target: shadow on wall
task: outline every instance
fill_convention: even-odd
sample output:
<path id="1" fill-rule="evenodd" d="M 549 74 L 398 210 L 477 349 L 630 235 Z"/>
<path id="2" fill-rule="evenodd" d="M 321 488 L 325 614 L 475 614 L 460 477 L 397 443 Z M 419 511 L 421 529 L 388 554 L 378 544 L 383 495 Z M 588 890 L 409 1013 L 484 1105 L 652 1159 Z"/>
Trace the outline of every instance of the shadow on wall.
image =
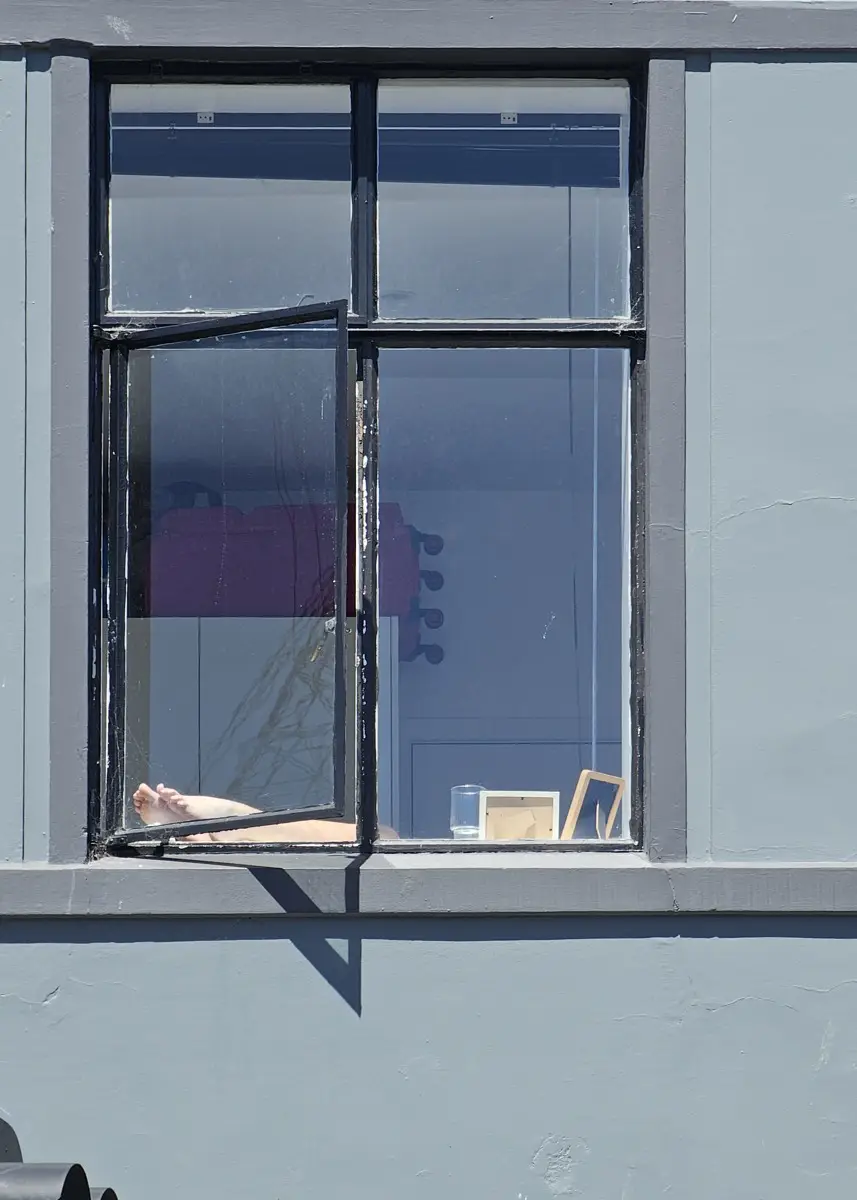
<path id="1" fill-rule="evenodd" d="M 194 918 L 184 921 L 158 919 L 82 918 L 70 924 L 59 920 L 3 922 L 0 945 L 47 943 L 87 945 L 107 942 L 118 944 L 244 941 L 253 942 L 289 942 L 357 1016 L 362 1014 L 362 946 L 366 941 L 487 943 L 516 942 L 707 939 L 857 939 L 857 919 L 851 915 L 764 915 L 692 914 L 540 915 L 362 916 L 360 912 L 360 870 L 367 856 L 357 856 L 345 869 L 345 915 L 330 915 L 283 867 L 263 865 L 246 867 L 291 920 L 277 916 Z M 0 1119 L 0 1164 L 21 1162 L 21 1149 L 13 1129 Z M 208 861 L 210 869 L 235 863 Z"/>

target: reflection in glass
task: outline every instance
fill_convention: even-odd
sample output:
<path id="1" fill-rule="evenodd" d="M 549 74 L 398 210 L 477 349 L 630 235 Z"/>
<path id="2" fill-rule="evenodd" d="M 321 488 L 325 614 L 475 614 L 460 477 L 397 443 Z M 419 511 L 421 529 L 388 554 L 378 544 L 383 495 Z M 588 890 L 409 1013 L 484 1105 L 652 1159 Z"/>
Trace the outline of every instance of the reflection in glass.
<path id="1" fill-rule="evenodd" d="M 487 805 L 499 803 L 515 813 L 504 826 L 530 838 L 541 826 L 568 838 L 602 838 L 619 788 L 601 776 L 629 779 L 629 683 L 630 583 L 628 427 L 628 354 L 622 350 L 505 349 L 392 349 L 380 351 L 380 578 L 379 819 L 404 837 L 449 838 L 460 786 L 471 784 L 468 826 L 473 829 L 478 810 L 484 837 Z M 614 812 L 613 838 L 628 834 L 628 788 Z M 578 813 L 571 806 L 582 772 L 594 772 L 583 791 Z M 559 793 L 558 822 L 538 821 Z"/>
<path id="2" fill-rule="evenodd" d="M 628 145 L 629 88 L 622 81 L 386 82 L 379 88 L 379 284 L 381 316 L 391 318 L 600 318 L 626 315 L 629 310 Z"/>
<path id="3" fill-rule="evenodd" d="M 286 85 L 154 85 L 115 85 L 111 90 L 110 254 L 111 269 L 110 307 L 116 311 L 235 311 L 296 306 L 310 301 L 327 302 L 350 294 L 350 94 L 348 86 Z"/>
<path id="4" fill-rule="evenodd" d="M 183 794 L 220 797 L 260 809 L 309 807 L 333 801 L 337 598 L 336 416 L 335 330 L 316 329 L 242 334 L 129 354 L 129 561 L 126 669 L 126 800 L 139 782 L 165 782 Z"/>

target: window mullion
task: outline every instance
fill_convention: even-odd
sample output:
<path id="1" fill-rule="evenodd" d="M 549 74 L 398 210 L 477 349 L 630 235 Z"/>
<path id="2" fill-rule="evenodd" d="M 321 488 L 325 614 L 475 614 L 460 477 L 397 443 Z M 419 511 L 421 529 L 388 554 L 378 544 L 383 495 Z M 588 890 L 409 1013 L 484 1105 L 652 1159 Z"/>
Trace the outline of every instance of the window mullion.
<path id="1" fill-rule="evenodd" d="M 355 81 L 352 87 L 352 311 L 360 322 L 373 321 L 377 314 L 377 205 L 377 83 L 375 79 L 367 78 Z"/>
<path id="2" fill-rule="evenodd" d="M 358 685 L 358 774 L 357 834 L 363 850 L 370 851 L 378 831 L 377 787 L 378 639 L 379 592 L 378 555 L 379 508 L 378 503 L 378 391 L 377 348 L 367 342 L 360 353 L 358 370 L 357 527 L 359 586 L 359 648 L 360 664 Z"/>
<path id="3" fill-rule="evenodd" d="M 127 349 L 115 345 L 110 351 L 108 400 L 109 408 L 108 444 L 108 474 L 110 495 L 107 557 L 108 561 L 106 609 L 107 627 L 107 751 L 105 832 L 114 830 L 121 822 L 125 764 L 125 717 L 128 551 L 128 422 L 127 391 L 128 368 Z"/>

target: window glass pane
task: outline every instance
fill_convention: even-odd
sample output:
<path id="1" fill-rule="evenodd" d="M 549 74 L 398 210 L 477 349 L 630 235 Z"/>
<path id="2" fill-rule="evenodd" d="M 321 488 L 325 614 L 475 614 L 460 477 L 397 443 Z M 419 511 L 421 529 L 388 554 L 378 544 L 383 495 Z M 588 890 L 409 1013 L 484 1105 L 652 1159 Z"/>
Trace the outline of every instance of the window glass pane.
<path id="1" fill-rule="evenodd" d="M 588 318 L 626 315 L 629 310 L 628 143 L 629 89 L 622 81 L 528 81 L 384 83 L 379 90 L 379 163 L 380 313 L 388 318 Z"/>
<path id="2" fill-rule="evenodd" d="M 111 307 L 118 311 L 242 310 L 287 307 L 310 301 L 326 302 L 350 293 L 350 89 L 346 86 L 118 85 L 111 88 L 111 162 L 110 205 Z"/>
<path id="3" fill-rule="evenodd" d="M 343 753 L 335 727 L 337 494 L 335 330 L 317 328 L 226 336 L 201 342 L 131 352 L 129 366 L 129 554 L 126 715 L 126 819 L 134 820 L 129 798 L 139 783 L 165 783 L 185 796 L 217 797 L 220 806 L 196 806 L 165 819 L 244 815 L 230 803 L 262 810 L 332 804 L 334 797 L 334 755 Z M 215 840 L 267 840 L 245 830 Z M 282 826 L 265 832 L 274 840 L 285 838 Z"/>
<path id="4" fill-rule="evenodd" d="M 630 583 L 628 354 L 623 350 L 505 349 L 382 350 L 380 354 L 380 571 L 379 820 L 403 837 L 449 838 L 455 822 L 461 837 L 554 838 L 564 830 L 576 791 L 582 806 L 565 833 L 576 838 L 602 836 L 618 792 L 623 789 L 612 837 L 628 833 Z M 453 789 L 468 785 L 476 792 L 453 798 Z M 581 774 L 593 770 L 612 779 Z"/>

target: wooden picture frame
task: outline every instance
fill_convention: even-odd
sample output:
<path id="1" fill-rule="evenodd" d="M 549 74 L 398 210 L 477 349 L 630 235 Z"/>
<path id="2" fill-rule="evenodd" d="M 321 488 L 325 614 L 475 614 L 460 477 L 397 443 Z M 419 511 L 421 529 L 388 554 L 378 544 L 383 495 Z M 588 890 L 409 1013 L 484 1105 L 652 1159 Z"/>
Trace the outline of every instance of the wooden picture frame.
<path id="1" fill-rule="evenodd" d="M 557 840 L 559 835 L 559 819 L 560 793 L 547 791 L 483 789 L 480 793 L 479 834 L 480 840 L 493 841 L 514 841 L 523 840 L 542 841 Z"/>
<path id="2" fill-rule="evenodd" d="M 586 769 L 581 772 L 560 837 L 561 840 L 572 840 L 589 786 L 592 780 L 614 784 L 616 788 L 614 799 L 608 814 L 602 835 L 599 819 L 600 806 L 596 813 L 596 832 L 599 840 L 609 840 L 617 817 L 625 789 L 625 779 L 621 777 L 592 770 Z"/>

